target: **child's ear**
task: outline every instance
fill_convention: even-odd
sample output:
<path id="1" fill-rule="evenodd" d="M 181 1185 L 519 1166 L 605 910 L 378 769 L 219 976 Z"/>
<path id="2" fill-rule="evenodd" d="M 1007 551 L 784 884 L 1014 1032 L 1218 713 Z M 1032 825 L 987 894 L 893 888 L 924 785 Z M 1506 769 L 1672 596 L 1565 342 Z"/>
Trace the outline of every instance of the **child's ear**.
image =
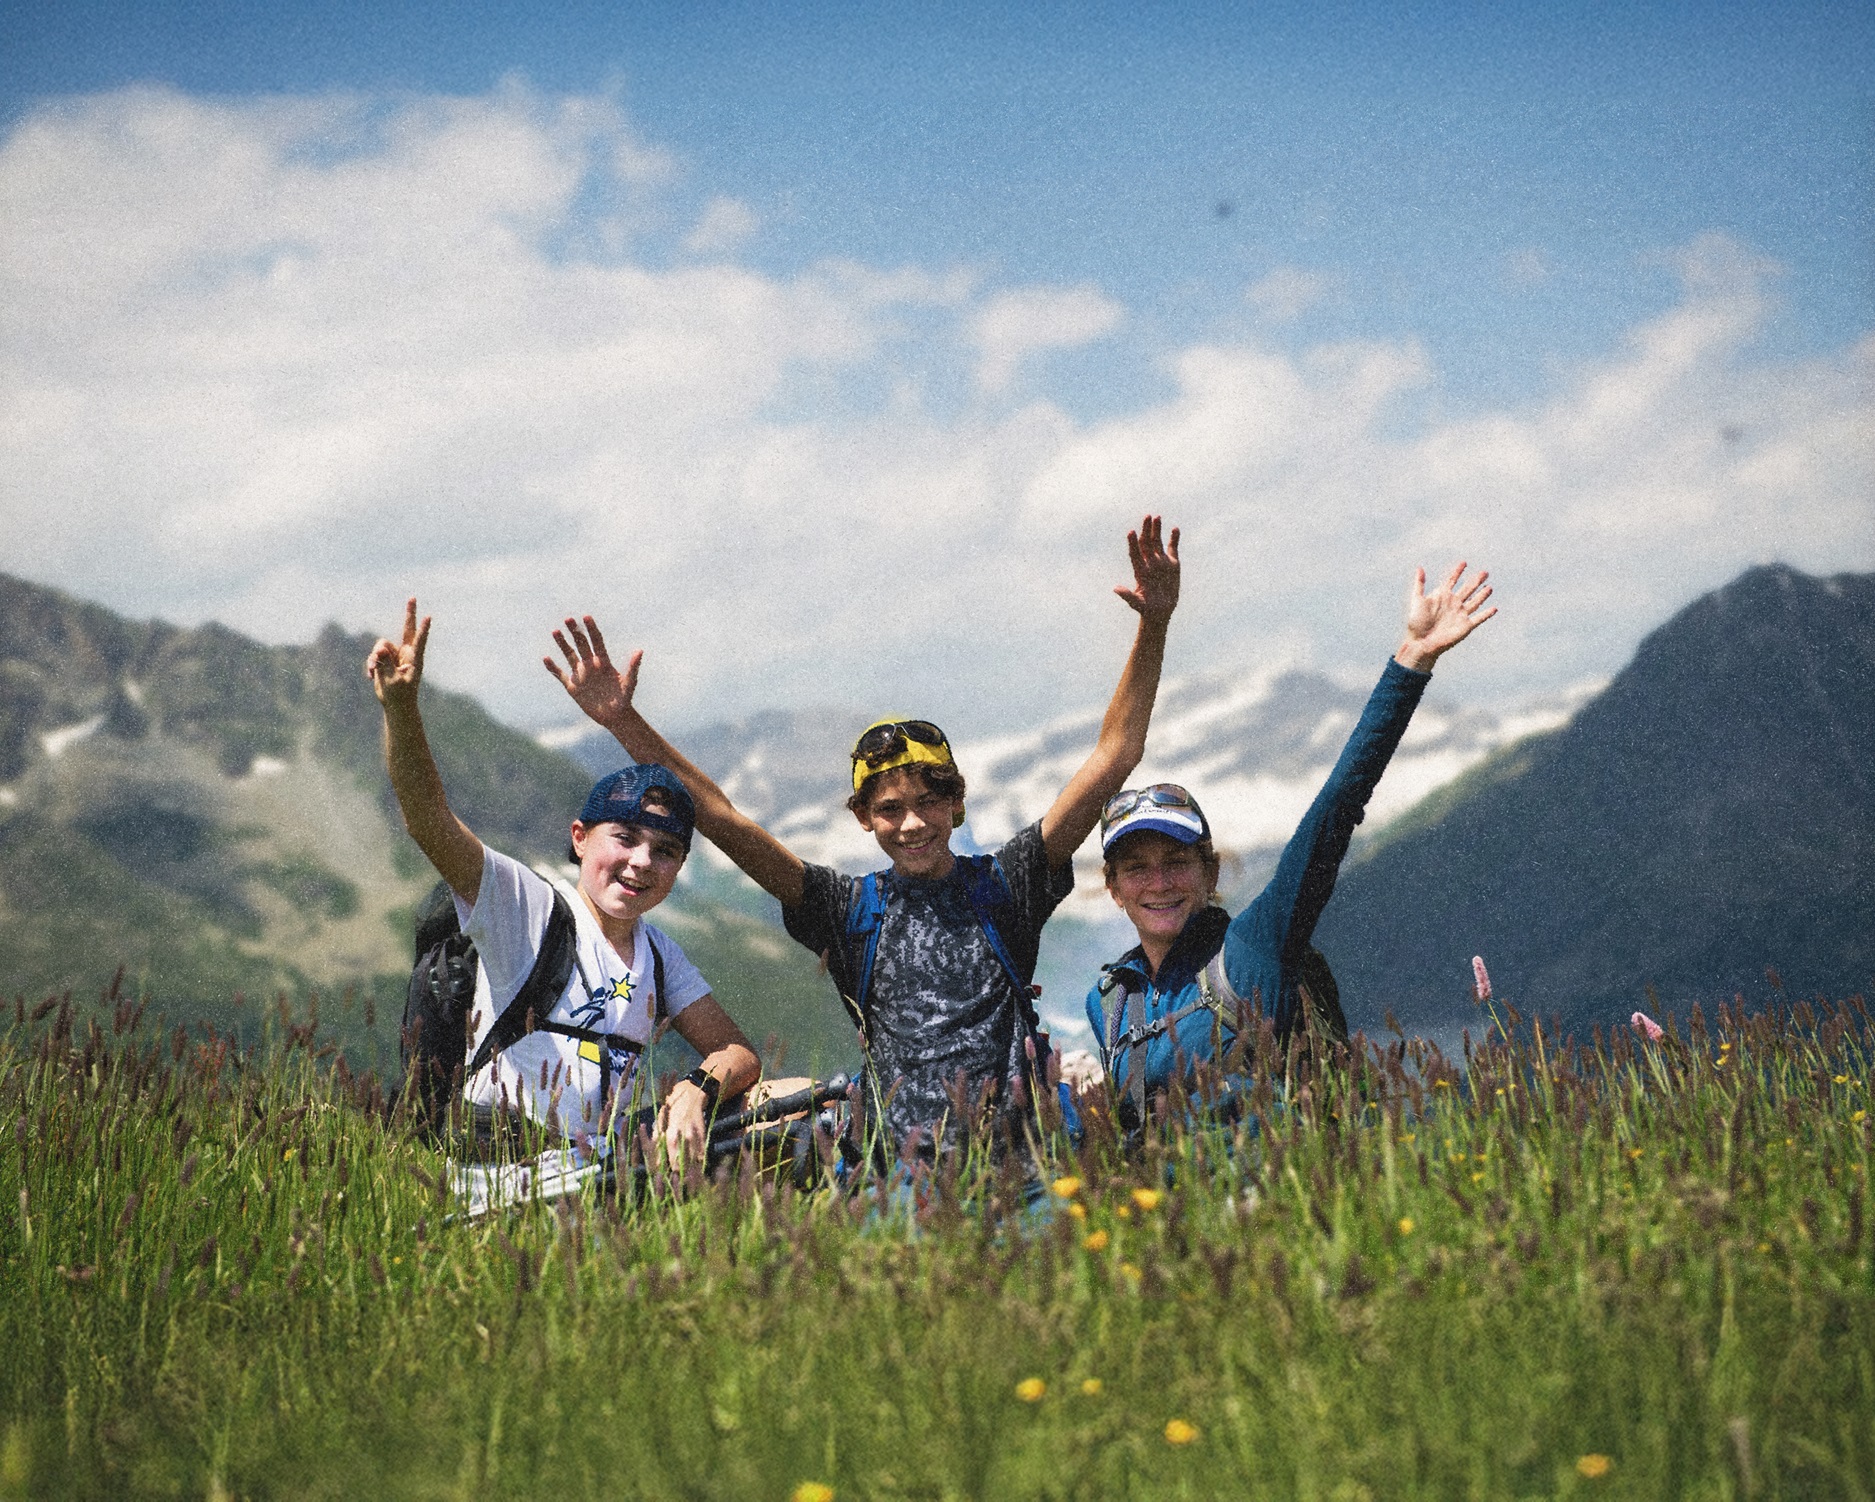
<path id="1" fill-rule="evenodd" d="M 872 828 L 869 815 L 869 804 L 850 809 L 860 826 L 870 832 Z"/>

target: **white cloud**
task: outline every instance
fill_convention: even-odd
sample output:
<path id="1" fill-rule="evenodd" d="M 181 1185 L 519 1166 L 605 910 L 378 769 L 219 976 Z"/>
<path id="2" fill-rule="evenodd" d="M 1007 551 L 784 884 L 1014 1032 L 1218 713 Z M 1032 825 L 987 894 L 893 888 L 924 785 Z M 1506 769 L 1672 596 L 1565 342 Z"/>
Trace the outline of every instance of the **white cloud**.
<path id="1" fill-rule="evenodd" d="M 990 299 L 972 319 L 971 336 L 980 354 L 976 377 L 980 386 L 990 393 L 1007 389 L 1021 362 L 1032 353 L 1083 346 L 1112 332 L 1122 320 L 1123 308 L 1094 287 L 1085 285 L 1071 288 L 1034 287 L 1002 293 Z"/>
<path id="2" fill-rule="evenodd" d="M 485 99 L 207 101 L 142 89 L 39 110 L 0 143 L 0 515 L 8 568 L 135 613 L 218 619 L 273 640 L 307 640 L 325 619 L 384 628 L 412 589 L 437 611 L 437 672 L 523 721 L 564 715 L 536 658 L 560 613 L 589 608 L 648 653 L 647 707 L 680 722 L 787 701 L 914 705 L 975 736 L 1105 698 L 1132 619 L 1106 592 L 1123 577 L 1122 530 L 1145 509 L 1165 509 L 1184 530 L 1189 579 L 1173 646 L 1177 672 L 1257 664 L 1304 647 L 1329 667 L 1385 654 L 1409 569 L 1464 552 L 1499 576 L 1505 614 L 1465 650 L 1467 689 L 1517 692 L 1609 671 L 1672 607 L 1763 558 L 1821 570 L 1875 567 L 1873 339 L 1801 364 L 1754 360 L 1751 343 L 1775 314 L 1764 263 L 1715 236 L 1675 252 L 1681 299 L 1529 410 L 1440 417 L 1437 370 L 1412 342 L 1346 342 L 1290 352 L 1224 339 L 1161 352 L 1167 391 L 1083 423 L 1016 378 L 1027 356 L 1115 334 L 1126 311 L 1095 287 L 996 287 L 964 269 L 833 262 L 788 276 L 664 255 L 672 158 L 642 143 L 610 100 L 541 98 L 507 86 Z M 979 394 L 958 413 L 925 394 L 963 376 Z"/>
<path id="3" fill-rule="evenodd" d="M 1267 320 L 1277 323 L 1291 322 L 1324 299 L 1334 286 L 1334 279 L 1325 274 L 1291 266 L 1280 266 L 1246 288 L 1245 297 Z"/>
<path id="4" fill-rule="evenodd" d="M 684 241 L 684 248 L 695 255 L 710 255 L 732 250 L 754 234 L 760 222 L 754 210 L 740 200 L 726 196 L 717 196 L 710 200 L 696 224 Z"/>

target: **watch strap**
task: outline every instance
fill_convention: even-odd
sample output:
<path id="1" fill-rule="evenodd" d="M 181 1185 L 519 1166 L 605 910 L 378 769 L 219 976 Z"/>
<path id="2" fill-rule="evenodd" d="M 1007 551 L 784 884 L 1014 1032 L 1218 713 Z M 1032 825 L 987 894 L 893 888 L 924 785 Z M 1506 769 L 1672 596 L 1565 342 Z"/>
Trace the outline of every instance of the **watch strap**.
<path id="1" fill-rule="evenodd" d="M 721 1090 L 721 1081 L 698 1065 L 683 1077 L 683 1082 L 691 1084 L 703 1092 L 706 1098 L 709 1110 L 713 1112 L 718 1104 Z"/>

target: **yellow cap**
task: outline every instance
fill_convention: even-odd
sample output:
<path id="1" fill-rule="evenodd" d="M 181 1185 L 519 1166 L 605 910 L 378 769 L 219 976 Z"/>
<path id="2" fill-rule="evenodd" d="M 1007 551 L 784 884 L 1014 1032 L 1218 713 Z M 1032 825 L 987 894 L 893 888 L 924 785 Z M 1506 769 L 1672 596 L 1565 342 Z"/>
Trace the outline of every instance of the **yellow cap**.
<path id="1" fill-rule="evenodd" d="M 876 762 L 860 756 L 857 747 L 872 731 L 887 726 L 903 726 L 911 722 L 906 718 L 887 716 L 870 723 L 856 740 L 852 760 L 853 790 L 857 793 L 867 778 L 879 773 L 907 765 L 922 764 L 953 766 L 954 760 L 947 739 L 933 744 L 902 734 L 900 748 L 889 756 Z"/>

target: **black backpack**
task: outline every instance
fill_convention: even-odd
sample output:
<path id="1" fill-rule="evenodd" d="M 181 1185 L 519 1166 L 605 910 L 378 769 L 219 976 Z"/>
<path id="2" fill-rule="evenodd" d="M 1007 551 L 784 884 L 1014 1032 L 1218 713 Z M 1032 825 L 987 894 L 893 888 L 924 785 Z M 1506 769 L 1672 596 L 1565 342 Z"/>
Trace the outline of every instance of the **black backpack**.
<path id="1" fill-rule="evenodd" d="M 454 898 L 446 883 L 438 882 L 417 910 L 414 926 L 415 961 L 408 986 L 400 1045 L 407 1080 L 414 1081 L 414 1104 L 422 1127 L 433 1135 L 447 1125 L 450 1105 L 460 1098 L 464 1081 L 479 1072 L 495 1055 L 539 1029 L 602 1045 L 602 1090 L 611 1089 L 610 1049 L 639 1054 L 643 1046 L 631 1039 L 545 1019 L 576 967 L 577 928 L 571 908 L 557 888 L 535 965 L 483 1039 L 473 1058 L 468 1058 L 469 1024 L 474 1008 L 479 960 L 474 943 L 460 929 Z M 653 942 L 655 1024 L 666 1021 L 663 956 Z"/>

